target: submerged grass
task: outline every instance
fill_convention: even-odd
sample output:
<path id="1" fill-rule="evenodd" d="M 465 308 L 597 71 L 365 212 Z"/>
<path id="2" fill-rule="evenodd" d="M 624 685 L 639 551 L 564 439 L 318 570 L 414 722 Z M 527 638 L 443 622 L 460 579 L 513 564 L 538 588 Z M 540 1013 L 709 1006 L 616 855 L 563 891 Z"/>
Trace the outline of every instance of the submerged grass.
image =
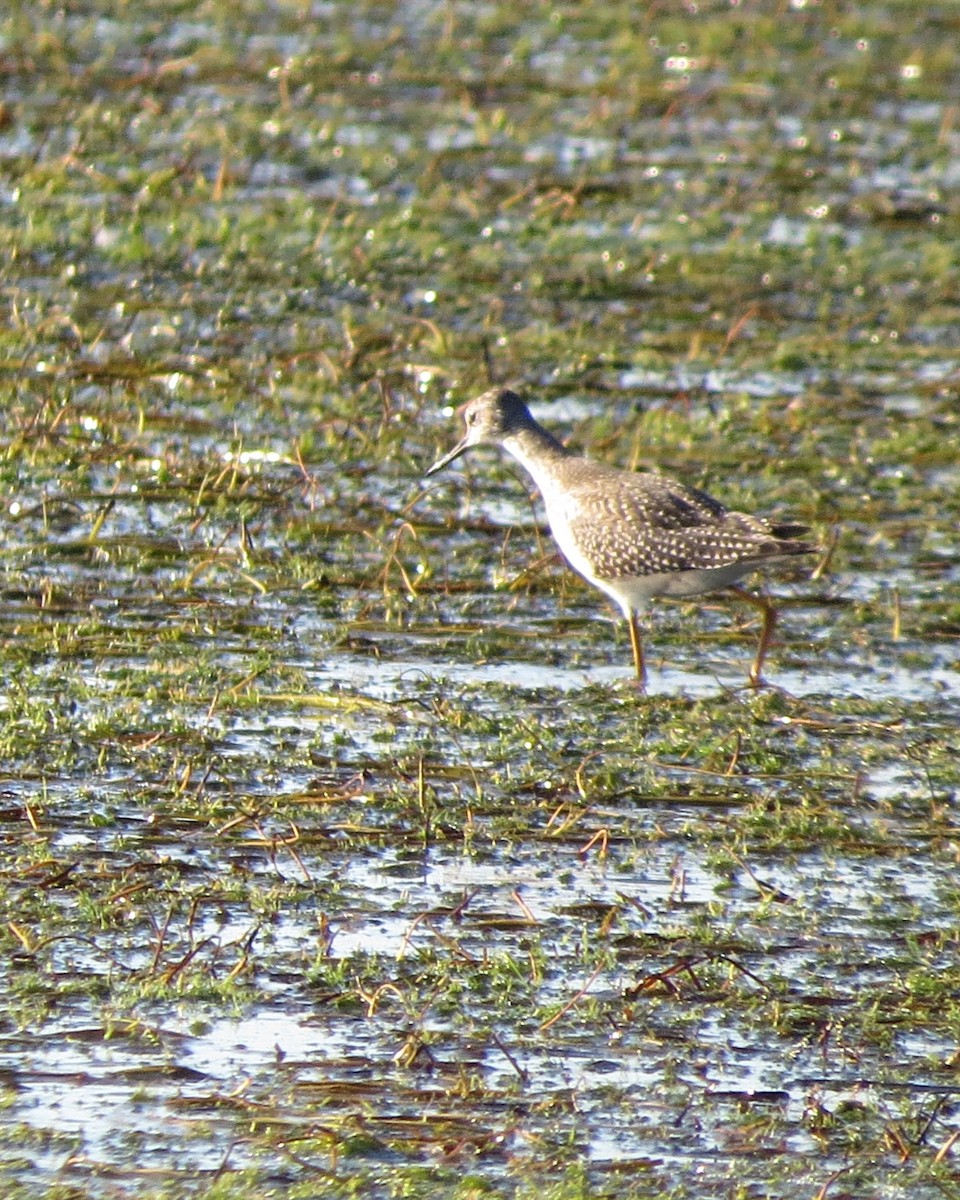
<path id="1" fill-rule="evenodd" d="M 697 12 L 630 6 L 385 5 L 368 0 L 307 15 L 291 7 L 92 4 L 20 10 L 0 18 L 6 97 L 0 108 L 0 241 L 7 320 L 1 325 L 0 758 L 0 1174 L 10 1197 L 452 1196 L 639 1197 L 949 1196 L 957 1193 L 957 728 L 957 210 L 952 196 L 957 17 L 949 5 L 699 5 Z M 781 580 L 782 619 L 767 690 L 741 687 L 755 625 L 725 600 L 662 608 L 648 633 L 653 694 L 636 696 L 624 632 L 557 560 L 525 483 L 509 465 L 480 455 L 427 491 L 421 471 L 455 435 L 452 407 L 492 378 L 529 387 L 547 424 L 604 461 L 677 473 L 735 505 L 809 522 L 826 549 L 822 573 Z"/>

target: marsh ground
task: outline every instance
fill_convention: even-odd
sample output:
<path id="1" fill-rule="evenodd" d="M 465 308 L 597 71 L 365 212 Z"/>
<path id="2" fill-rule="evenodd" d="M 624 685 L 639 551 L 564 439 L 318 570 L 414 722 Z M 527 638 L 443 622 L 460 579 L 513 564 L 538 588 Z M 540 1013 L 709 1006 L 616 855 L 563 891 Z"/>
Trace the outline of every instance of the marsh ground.
<path id="1" fill-rule="evenodd" d="M 2 662 L 0 1170 L 9 1196 L 957 1197 L 960 1193 L 960 888 L 958 881 L 960 200 L 960 10 L 948 3 L 626 5 L 147 3 L 18 6 L 0 19 L 0 241 L 3 253 L 0 647 Z M 490 453 L 423 487 L 421 471 L 457 435 L 451 409 L 491 379 L 520 382 L 552 429 L 607 461 L 668 469 L 735 505 L 807 521 L 831 552 L 825 570 L 776 580 L 784 620 L 763 691 L 742 688 L 756 626 L 726 601 L 658 607 L 649 636 L 651 695 L 631 687 L 628 642 L 602 600 L 557 563 L 524 478 Z"/>

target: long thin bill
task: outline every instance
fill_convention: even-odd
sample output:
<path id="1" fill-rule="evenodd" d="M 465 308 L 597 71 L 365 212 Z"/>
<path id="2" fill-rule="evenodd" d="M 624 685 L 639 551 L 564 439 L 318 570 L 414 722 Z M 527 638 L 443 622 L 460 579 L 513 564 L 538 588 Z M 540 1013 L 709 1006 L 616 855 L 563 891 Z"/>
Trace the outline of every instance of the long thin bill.
<path id="1" fill-rule="evenodd" d="M 428 477 L 440 471 L 465 452 L 469 444 L 465 437 L 451 449 L 448 453 L 443 456 L 425 471 L 424 478 Z"/>

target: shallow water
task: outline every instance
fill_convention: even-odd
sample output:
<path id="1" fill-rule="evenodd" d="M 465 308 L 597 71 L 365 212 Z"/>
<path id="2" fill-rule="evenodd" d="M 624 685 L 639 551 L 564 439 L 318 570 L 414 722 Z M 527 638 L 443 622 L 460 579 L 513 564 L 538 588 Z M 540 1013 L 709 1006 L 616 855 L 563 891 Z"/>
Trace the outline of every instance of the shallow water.
<path id="1" fill-rule="evenodd" d="M 0 19 L 8 87 L 0 121 L 5 296 L 0 619 L 4 660 L 0 960 L 0 1174 L 19 1197 L 68 1186 L 80 1196 L 355 1194 L 493 1195 L 792 1196 L 829 1191 L 924 1200 L 956 1189 L 957 899 L 957 404 L 955 24 L 951 7 L 789 5 L 676 11 L 562 5 L 544 10 L 424 3 L 207 8 L 188 23 L 159 8 L 16 12 Z M 527 479 L 487 451 L 424 486 L 423 469 L 457 436 L 455 407 L 493 379 L 528 388 L 539 420 L 603 462 L 671 471 L 743 509 L 793 515 L 834 549 L 824 575 L 772 578 L 782 617 L 762 691 L 743 687 L 757 632 L 752 613 L 722 598 L 650 609 L 647 697 L 637 695 L 623 623 L 558 561 Z"/>

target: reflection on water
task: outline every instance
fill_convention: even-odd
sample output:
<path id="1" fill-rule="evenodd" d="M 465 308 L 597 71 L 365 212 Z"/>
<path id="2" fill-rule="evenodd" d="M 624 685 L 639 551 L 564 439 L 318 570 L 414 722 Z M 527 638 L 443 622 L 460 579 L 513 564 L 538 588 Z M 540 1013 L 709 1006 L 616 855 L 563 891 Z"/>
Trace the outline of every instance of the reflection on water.
<path id="1" fill-rule="evenodd" d="M 0 107 L 5 304 L 0 621 L 4 657 L 0 1084 L 9 1134 L 3 1168 L 15 1186 L 111 1196 L 243 1184 L 228 1173 L 249 1167 L 261 1193 L 332 1188 L 378 1196 L 420 1189 L 545 1190 L 571 1166 L 608 1194 L 938 1196 L 953 1180 L 955 1033 L 957 669 L 955 191 L 960 174 L 946 10 L 922 5 L 898 26 L 888 5 L 712 8 L 414 3 L 264 3 L 172 20 L 169 6 L 40 6 L 0 18 L 6 96 Z M 420 478 L 466 391 L 509 372 L 530 388 L 536 415 L 607 462 L 659 464 L 734 500 L 800 510 L 838 549 L 827 578 L 774 581 L 785 602 L 764 693 L 742 687 L 755 628 L 719 598 L 651 613 L 648 695 L 636 694 L 622 625 L 548 556 L 540 504 L 492 459 L 426 491 Z"/>

